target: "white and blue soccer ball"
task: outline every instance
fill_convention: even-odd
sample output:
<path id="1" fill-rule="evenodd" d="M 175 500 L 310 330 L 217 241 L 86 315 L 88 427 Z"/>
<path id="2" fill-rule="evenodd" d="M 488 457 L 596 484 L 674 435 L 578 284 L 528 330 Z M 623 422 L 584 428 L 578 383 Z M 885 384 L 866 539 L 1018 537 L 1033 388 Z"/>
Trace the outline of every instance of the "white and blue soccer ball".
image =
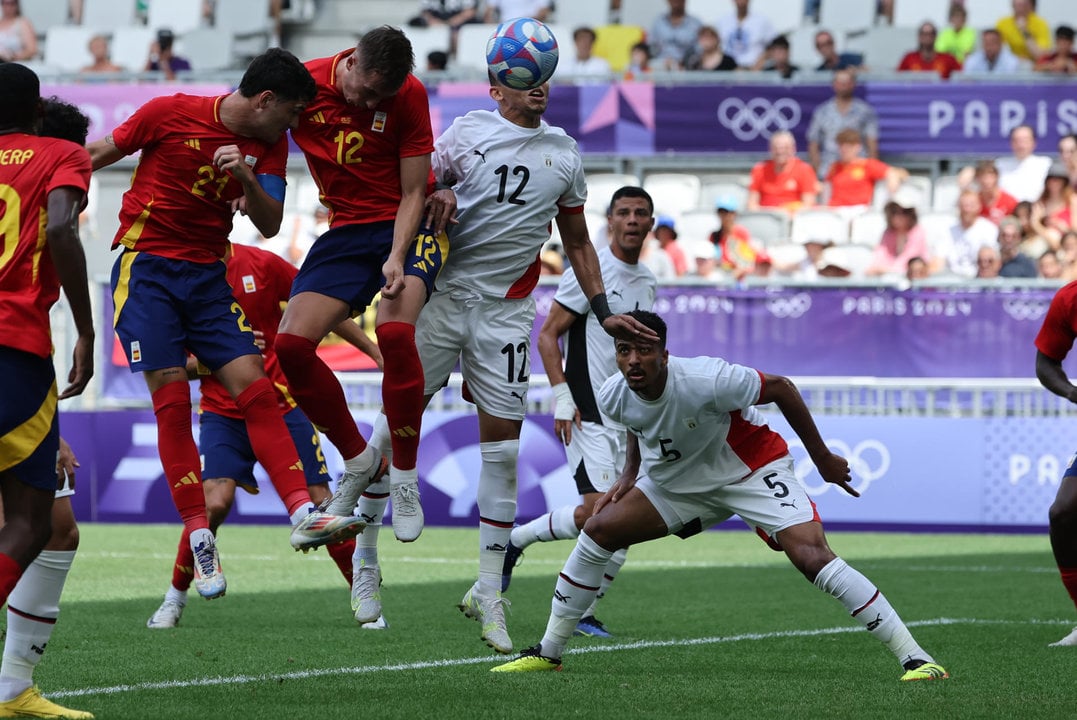
<path id="1" fill-rule="evenodd" d="M 516 90 L 530 90 L 543 84 L 552 76 L 557 66 L 559 54 L 557 41 L 549 27 L 540 21 L 530 18 L 516 18 L 500 24 L 487 42 L 486 57 L 489 70 L 500 84 Z"/>

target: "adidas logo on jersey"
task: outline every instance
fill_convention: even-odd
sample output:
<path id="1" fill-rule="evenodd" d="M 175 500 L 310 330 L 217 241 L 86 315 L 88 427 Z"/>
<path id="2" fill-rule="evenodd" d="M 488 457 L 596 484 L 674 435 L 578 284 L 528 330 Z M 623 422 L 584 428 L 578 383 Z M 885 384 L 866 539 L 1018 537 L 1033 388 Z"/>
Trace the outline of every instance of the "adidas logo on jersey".
<path id="1" fill-rule="evenodd" d="M 323 111 L 319 111 L 310 116 L 310 121 L 316 123 L 325 124 L 326 120 Z"/>
<path id="2" fill-rule="evenodd" d="M 196 138 L 186 139 L 183 144 L 195 150 L 200 150 L 200 140 Z"/>

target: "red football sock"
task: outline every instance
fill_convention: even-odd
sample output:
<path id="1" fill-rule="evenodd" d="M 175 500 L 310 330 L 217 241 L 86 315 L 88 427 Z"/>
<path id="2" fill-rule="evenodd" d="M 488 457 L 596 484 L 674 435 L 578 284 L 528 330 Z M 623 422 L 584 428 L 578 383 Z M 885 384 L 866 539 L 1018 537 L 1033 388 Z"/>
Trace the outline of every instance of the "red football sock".
<path id="1" fill-rule="evenodd" d="M 351 587 L 353 577 L 352 572 L 352 557 L 354 553 L 356 543 L 354 538 L 350 538 L 346 541 L 327 544 L 326 548 L 329 554 L 341 572 L 350 587 Z"/>
<path id="2" fill-rule="evenodd" d="M 1059 567 L 1063 584 L 1075 605 L 1077 607 L 1077 568 L 1065 568 Z"/>
<path id="3" fill-rule="evenodd" d="M 201 464 L 198 449 L 194 442 L 192 432 L 190 389 L 187 381 L 167 383 L 152 394 L 153 405 L 158 427 L 158 451 L 173 500 L 187 531 L 209 528 L 201 476 Z"/>
<path id="4" fill-rule="evenodd" d="M 173 572 L 172 585 L 176 590 L 187 591 L 192 583 L 194 572 L 193 568 L 194 560 L 193 552 L 190 545 L 190 530 L 185 527 L 179 543 Z"/>
<path id="5" fill-rule="evenodd" d="M 0 553 L 0 608 L 6 603 L 8 597 L 18 582 L 24 570 L 15 560 L 6 554 Z"/>
<path id="6" fill-rule="evenodd" d="M 290 514 L 303 505 L 311 502 L 305 476 L 298 453 L 281 413 L 273 385 L 265 376 L 250 384 L 236 399 L 236 405 L 243 415 L 251 445 L 256 457 L 265 469 L 284 504 Z"/>
<path id="7" fill-rule="evenodd" d="M 293 334 L 282 333 L 277 335 L 275 347 L 280 365 L 287 378 L 290 392 L 312 423 L 324 432 L 345 459 L 356 458 L 366 447 L 367 443 L 360 433 L 350 413 L 342 387 L 333 372 L 316 354 L 317 343 Z"/>
<path id="8" fill-rule="evenodd" d="M 384 359 L 384 372 L 382 388 L 383 405 L 391 434 L 394 466 L 402 470 L 415 469 L 420 435 L 423 406 L 424 374 L 415 343 L 415 329 L 413 325 L 401 322 L 388 322 L 376 327 L 379 346 Z"/>

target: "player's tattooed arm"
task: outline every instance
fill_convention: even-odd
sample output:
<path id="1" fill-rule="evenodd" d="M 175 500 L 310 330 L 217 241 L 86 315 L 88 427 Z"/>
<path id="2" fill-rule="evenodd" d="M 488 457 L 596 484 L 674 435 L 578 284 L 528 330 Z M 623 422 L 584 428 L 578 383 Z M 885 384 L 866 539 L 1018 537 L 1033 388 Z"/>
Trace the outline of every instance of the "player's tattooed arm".
<path id="1" fill-rule="evenodd" d="M 91 157 L 93 170 L 97 170 L 110 165 L 125 157 L 125 153 L 116 146 L 111 132 L 102 139 L 87 144 L 86 148 Z"/>

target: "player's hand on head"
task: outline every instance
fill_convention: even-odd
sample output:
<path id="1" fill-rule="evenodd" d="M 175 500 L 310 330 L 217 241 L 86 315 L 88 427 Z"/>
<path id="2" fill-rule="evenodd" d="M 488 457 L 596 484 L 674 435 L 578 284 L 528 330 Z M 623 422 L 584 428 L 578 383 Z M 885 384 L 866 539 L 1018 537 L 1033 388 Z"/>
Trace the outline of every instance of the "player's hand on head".
<path id="1" fill-rule="evenodd" d="M 826 455 L 820 458 L 813 458 L 817 468 L 823 478 L 826 482 L 840 486 L 845 492 L 854 497 L 860 497 L 860 493 L 851 486 L 851 473 L 849 464 L 846 458 L 828 451 Z"/>
<path id="2" fill-rule="evenodd" d="M 602 327 L 607 333 L 615 338 L 627 341 L 642 341 L 655 343 L 659 341 L 658 335 L 651 329 L 634 318 L 624 314 L 614 314 L 605 319 L 602 323 Z"/>
<path id="3" fill-rule="evenodd" d="M 436 191 L 426 198 L 426 206 L 424 222 L 424 227 L 434 234 L 439 234 L 445 231 L 448 225 L 459 223 L 456 217 L 457 203 L 456 195 L 451 189 L 443 188 Z"/>
<path id="4" fill-rule="evenodd" d="M 390 257 L 382 267 L 382 273 L 385 280 L 385 284 L 381 291 L 382 298 L 391 300 L 396 298 L 404 288 L 404 273 L 402 264 L 400 261 Z"/>
<path id="5" fill-rule="evenodd" d="M 70 445 L 61 437 L 59 440 L 59 450 L 57 460 L 57 489 L 63 489 L 66 479 L 70 478 L 70 486 L 73 490 L 75 483 L 75 471 L 80 465 Z"/>
<path id="6" fill-rule="evenodd" d="M 73 353 L 73 364 L 68 376 L 68 386 L 59 394 L 58 399 L 64 399 L 79 395 L 83 392 L 93 374 L 93 335 L 80 337 L 76 342 Z"/>

